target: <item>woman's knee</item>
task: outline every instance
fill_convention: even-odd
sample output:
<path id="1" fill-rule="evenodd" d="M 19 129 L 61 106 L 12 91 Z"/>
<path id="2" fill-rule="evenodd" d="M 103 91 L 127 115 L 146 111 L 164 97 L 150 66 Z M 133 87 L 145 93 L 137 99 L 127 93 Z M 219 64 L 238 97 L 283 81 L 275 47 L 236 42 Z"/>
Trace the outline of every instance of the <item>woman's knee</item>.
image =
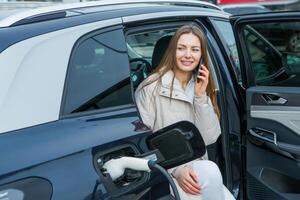
<path id="1" fill-rule="evenodd" d="M 193 167 L 194 171 L 197 175 L 200 182 L 201 183 L 205 185 L 212 183 L 215 184 L 219 185 L 223 185 L 222 176 L 220 172 L 219 168 L 214 162 L 207 160 L 200 160 L 202 161 L 197 161 L 193 163 Z"/>

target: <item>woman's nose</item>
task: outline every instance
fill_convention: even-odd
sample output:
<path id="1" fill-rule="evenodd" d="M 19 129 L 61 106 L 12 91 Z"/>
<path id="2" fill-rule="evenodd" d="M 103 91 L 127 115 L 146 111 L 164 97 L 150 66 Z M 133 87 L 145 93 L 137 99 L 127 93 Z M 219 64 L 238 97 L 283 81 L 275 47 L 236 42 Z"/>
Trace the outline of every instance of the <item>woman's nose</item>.
<path id="1" fill-rule="evenodd" d="M 185 52 L 185 56 L 187 57 L 191 57 L 191 50 L 187 49 Z"/>

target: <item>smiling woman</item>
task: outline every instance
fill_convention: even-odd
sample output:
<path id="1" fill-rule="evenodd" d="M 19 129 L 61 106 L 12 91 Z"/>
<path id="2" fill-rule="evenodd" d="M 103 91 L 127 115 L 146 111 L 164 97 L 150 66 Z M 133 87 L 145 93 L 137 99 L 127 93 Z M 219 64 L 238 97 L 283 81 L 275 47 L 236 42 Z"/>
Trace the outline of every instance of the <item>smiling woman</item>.
<path id="1" fill-rule="evenodd" d="M 176 122 L 184 120 L 194 123 L 199 130 L 204 140 L 206 145 L 214 143 L 220 134 L 220 127 L 218 117 L 218 106 L 210 100 L 215 98 L 215 94 L 213 81 L 209 75 L 209 65 L 207 51 L 207 43 L 204 35 L 200 29 L 192 24 L 180 27 L 172 38 L 168 47 L 160 63 L 152 75 L 142 82 L 136 91 L 136 102 L 143 121 L 148 127 L 154 130 L 158 130 Z M 223 192 L 222 176 L 216 164 L 207 160 L 207 154 L 200 160 L 196 160 L 171 169 L 170 172 L 173 176 L 177 185 L 181 199 L 207 199 L 205 200 L 227 199 L 226 194 L 228 192 Z M 229 199 L 234 198 L 229 195 Z M 203 65 L 200 61 L 203 60 Z"/>

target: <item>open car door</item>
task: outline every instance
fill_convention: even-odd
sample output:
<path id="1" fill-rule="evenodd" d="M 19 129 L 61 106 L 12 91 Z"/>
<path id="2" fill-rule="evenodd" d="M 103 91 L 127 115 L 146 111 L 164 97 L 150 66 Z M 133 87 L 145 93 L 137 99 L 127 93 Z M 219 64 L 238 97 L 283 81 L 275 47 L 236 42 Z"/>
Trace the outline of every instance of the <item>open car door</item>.
<path id="1" fill-rule="evenodd" d="M 245 171 L 247 197 L 244 199 L 257 200 L 296 200 L 300 199 L 300 14 L 299 13 L 274 13 L 258 14 L 242 16 L 235 16 L 231 18 L 236 37 L 244 87 L 246 91 L 246 111 L 247 131 L 243 133 L 245 137 L 244 144 L 246 148 L 246 152 L 244 156 L 246 160 Z"/>

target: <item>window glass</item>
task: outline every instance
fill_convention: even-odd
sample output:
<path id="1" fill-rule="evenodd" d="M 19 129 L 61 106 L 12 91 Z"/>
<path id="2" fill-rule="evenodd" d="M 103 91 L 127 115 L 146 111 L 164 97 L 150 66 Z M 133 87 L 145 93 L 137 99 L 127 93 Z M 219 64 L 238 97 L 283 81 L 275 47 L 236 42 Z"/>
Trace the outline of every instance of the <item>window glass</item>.
<path id="1" fill-rule="evenodd" d="M 157 64 L 153 59 L 159 60 L 161 59 L 157 57 L 162 57 L 164 52 L 167 48 L 168 42 L 161 42 L 160 47 L 157 47 L 155 55 L 154 54 L 154 49 L 159 39 L 168 37 L 171 38 L 174 34 L 178 28 L 169 28 L 171 29 L 145 31 L 136 33 L 129 34 L 126 38 L 128 53 L 130 61 L 131 77 L 132 85 L 135 90 L 141 82 L 153 71 Z"/>
<path id="2" fill-rule="evenodd" d="M 70 61 L 67 87 L 66 92 L 64 112 L 66 114 L 75 113 L 85 111 L 105 108 L 114 106 L 118 106 L 132 103 L 131 90 L 129 77 L 130 71 L 129 73 L 128 55 L 127 55 L 125 42 L 122 30 L 115 30 L 108 32 L 91 36 L 80 41 L 73 53 Z"/>
<path id="3" fill-rule="evenodd" d="M 226 47 L 228 50 L 229 56 L 233 63 L 235 68 L 234 68 L 236 75 L 237 79 L 241 84 L 242 80 L 241 75 L 240 64 L 238 54 L 238 52 L 235 39 L 231 24 L 229 22 L 225 21 L 213 20 L 215 21 L 213 21 L 220 34 L 219 35 L 225 43 Z"/>
<path id="4" fill-rule="evenodd" d="M 131 55 L 130 53 L 131 58 L 142 57 L 147 59 L 151 59 L 154 48 L 155 45 L 159 38 L 160 38 L 167 35 L 172 35 L 175 33 L 176 29 L 168 29 L 166 30 L 160 30 L 148 32 L 137 33 L 129 35 L 128 35 L 126 39 L 129 46 L 131 50 Z"/>
<path id="5" fill-rule="evenodd" d="M 244 29 L 244 33 L 246 38 L 246 42 L 248 49 L 251 61 L 252 69 L 254 70 L 255 78 L 257 82 L 263 80 L 279 71 L 281 68 L 281 59 L 280 55 L 272 45 L 268 44 L 268 42 L 266 41 L 257 33 L 250 27 L 246 27 L 248 28 Z"/>
<path id="6" fill-rule="evenodd" d="M 252 24 L 244 26 L 243 33 L 249 57 L 252 70 L 254 73 L 255 80 L 257 85 L 267 85 L 290 86 L 300 86 L 300 22 L 279 22 L 277 23 L 262 23 Z"/>

